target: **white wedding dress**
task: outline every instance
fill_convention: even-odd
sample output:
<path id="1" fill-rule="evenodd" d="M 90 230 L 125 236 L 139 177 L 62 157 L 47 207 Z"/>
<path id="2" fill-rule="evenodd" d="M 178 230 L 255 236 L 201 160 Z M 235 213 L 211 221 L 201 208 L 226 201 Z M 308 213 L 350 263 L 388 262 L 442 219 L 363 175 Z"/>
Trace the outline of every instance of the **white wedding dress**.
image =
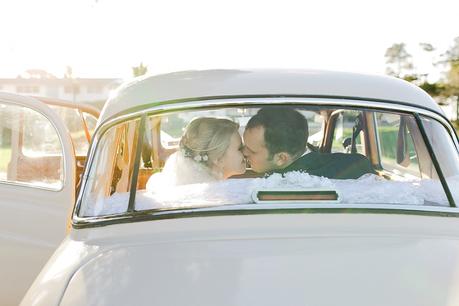
<path id="1" fill-rule="evenodd" d="M 201 183 L 206 183 L 218 181 L 217 177 L 212 173 L 208 167 L 190 158 L 184 156 L 184 154 L 179 150 L 171 155 L 167 160 L 161 173 L 156 173 L 150 177 L 146 185 L 146 191 L 155 191 L 159 190 L 163 187 L 167 187 Z"/>

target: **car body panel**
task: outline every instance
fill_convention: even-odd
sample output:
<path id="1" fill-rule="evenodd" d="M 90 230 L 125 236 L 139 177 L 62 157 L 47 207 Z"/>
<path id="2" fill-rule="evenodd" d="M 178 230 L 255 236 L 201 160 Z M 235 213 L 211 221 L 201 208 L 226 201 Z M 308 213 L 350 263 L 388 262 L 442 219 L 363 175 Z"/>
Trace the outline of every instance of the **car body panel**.
<path id="1" fill-rule="evenodd" d="M 58 114 L 68 128 L 75 149 L 76 179 L 75 186 L 79 186 L 82 173 L 84 169 L 91 140 L 94 133 L 95 125 L 101 112 L 95 107 L 88 104 L 71 102 L 54 98 L 42 97 L 33 97 L 49 106 L 58 113 Z M 67 112 L 70 110 L 75 110 L 74 116 L 67 118 L 61 111 Z M 94 126 L 90 126 L 92 123 Z M 93 122 L 88 122 L 90 120 Z"/>
<path id="2" fill-rule="evenodd" d="M 41 114 L 51 122 L 59 136 L 62 147 L 64 159 L 64 181 L 61 190 L 52 190 L 20 183 L 14 183 L 0 182 L 0 225 L 0 243 L 2 251 L 0 253 L 0 263 L 2 279 L 0 289 L 0 305 L 14 305 L 18 303 L 41 269 L 65 235 L 66 221 L 75 198 L 75 160 L 74 149 L 70 137 L 64 124 L 53 110 L 41 102 L 33 98 L 1 93 L 0 102 L 24 107 L 35 111 Z"/>
<path id="3" fill-rule="evenodd" d="M 283 214 L 197 218 L 158 221 L 74 231 L 49 264 L 53 268 L 40 275 L 36 283 L 50 281 L 57 287 L 48 289 L 60 292 L 67 287 L 62 299 L 41 300 L 42 292 L 30 291 L 22 305 L 127 305 L 281 305 L 338 305 L 456 305 L 459 295 L 455 289 L 459 281 L 459 245 L 456 238 L 458 234 L 457 218 L 407 216 L 380 214 L 319 214 Z M 431 228 L 424 227 L 427 222 Z"/>

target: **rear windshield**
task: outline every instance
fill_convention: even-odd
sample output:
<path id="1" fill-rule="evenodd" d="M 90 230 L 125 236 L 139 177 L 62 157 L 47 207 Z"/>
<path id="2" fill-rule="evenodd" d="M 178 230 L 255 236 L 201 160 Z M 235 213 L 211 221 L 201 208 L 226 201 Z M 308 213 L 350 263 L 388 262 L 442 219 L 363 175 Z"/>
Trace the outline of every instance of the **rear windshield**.
<path id="1" fill-rule="evenodd" d="M 293 202 L 307 205 L 315 203 L 386 205 L 450 206 L 459 203 L 459 163 L 458 152 L 452 137 L 442 124 L 430 118 L 403 112 L 324 106 L 273 106 L 259 107 L 232 107 L 178 111 L 158 115 L 152 114 L 119 123 L 105 130 L 100 138 L 84 188 L 79 216 L 102 216 L 142 210 L 170 210 L 231 205 L 268 205 Z"/>

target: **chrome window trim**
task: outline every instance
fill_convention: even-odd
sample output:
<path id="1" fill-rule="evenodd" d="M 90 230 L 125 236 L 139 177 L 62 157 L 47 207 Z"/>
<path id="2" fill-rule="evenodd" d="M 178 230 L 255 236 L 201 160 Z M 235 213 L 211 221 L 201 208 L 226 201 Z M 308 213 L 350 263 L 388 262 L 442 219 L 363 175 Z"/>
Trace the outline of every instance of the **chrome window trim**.
<path id="1" fill-rule="evenodd" d="M 114 224 L 166 219 L 192 218 L 195 217 L 217 217 L 231 215 L 272 214 L 317 213 L 325 214 L 329 213 L 368 214 L 386 214 L 409 215 L 421 215 L 435 217 L 454 217 L 459 218 L 459 210 L 455 208 L 443 206 L 429 206 L 377 204 L 302 204 L 282 203 L 254 204 L 249 204 L 225 205 L 210 207 L 206 207 L 170 210 L 147 210 L 130 213 L 117 214 L 97 217 L 75 217 L 71 225 L 75 228 L 99 227 Z"/>
<path id="2" fill-rule="evenodd" d="M 418 107 L 401 104 L 387 103 L 370 99 L 364 100 L 359 98 L 355 100 L 349 98 L 331 97 L 323 98 L 306 97 L 302 98 L 297 96 L 294 97 L 285 96 L 281 97 L 253 97 L 241 98 L 223 97 L 215 99 L 207 99 L 204 97 L 199 101 L 195 98 L 180 103 L 155 105 L 107 120 L 100 125 L 95 132 L 93 141 L 88 154 L 88 163 L 83 175 L 81 187 L 72 215 L 72 226 L 77 227 L 82 224 L 93 224 L 104 220 L 111 219 L 116 220 L 127 219 L 132 220 L 135 215 L 143 215 L 147 212 L 151 215 L 151 211 L 142 211 L 143 214 L 137 212 L 130 214 L 125 213 L 118 215 L 91 217 L 78 217 L 81 206 L 82 195 L 86 189 L 86 183 L 89 170 L 93 165 L 94 156 L 101 137 L 107 130 L 116 125 L 125 121 L 136 119 L 140 119 L 142 115 L 148 115 L 160 114 L 166 112 L 197 109 L 209 107 L 241 106 L 255 106 L 280 104 L 287 105 L 315 105 L 351 107 L 400 112 L 404 112 L 412 114 L 420 114 L 438 121 L 447 128 L 459 155 L 459 145 L 458 140 L 451 124 L 443 117 L 433 111 Z M 416 207 L 411 210 L 417 212 L 454 213 L 459 215 L 457 208 L 448 208 L 452 211 L 444 211 L 434 206 L 432 206 L 427 210 Z M 366 209 L 370 211 L 377 210 L 376 206 L 364 207 L 361 203 L 349 206 L 339 206 L 343 208 Z M 378 209 L 405 210 L 410 205 L 390 205 L 390 208 L 380 208 Z M 166 214 L 177 214 L 179 210 L 168 210 L 161 212 L 161 215 Z M 203 212 L 202 208 L 191 208 L 185 212 Z M 301 209 L 315 208 L 309 204 L 302 204 Z M 209 208 L 212 212 L 223 211 L 221 210 L 215 210 L 216 207 Z M 328 209 L 321 204 L 317 209 Z M 259 206 L 255 207 L 251 204 L 247 205 L 251 205 L 251 209 L 259 209 Z M 282 207 L 287 207 L 283 203 Z M 332 208 L 337 208 L 336 205 Z M 157 215 L 157 212 L 152 215 Z"/>

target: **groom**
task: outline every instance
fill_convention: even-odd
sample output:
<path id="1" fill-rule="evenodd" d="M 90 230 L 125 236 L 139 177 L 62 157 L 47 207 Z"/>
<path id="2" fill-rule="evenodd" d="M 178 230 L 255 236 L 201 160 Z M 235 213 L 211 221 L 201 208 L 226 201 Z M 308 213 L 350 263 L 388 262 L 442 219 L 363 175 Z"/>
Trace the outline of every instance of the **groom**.
<path id="1" fill-rule="evenodd" d="M 243 135 L 245 145 L 243 152 L 254 172 L 267 174 L 278 173 L 286 173 L 292 171 L 299 171 L 308 173 L 312 175 L 336 179 L 355 179 L 367 173 L 376 174 L 370 162 L 364 155 L 358 154 L 307 152 L 306 147 L 308 135 L 308 126 L 306 118 L 299 112 L 288 106 L 271 106 L 262 108 L 248 122 Z"/>

